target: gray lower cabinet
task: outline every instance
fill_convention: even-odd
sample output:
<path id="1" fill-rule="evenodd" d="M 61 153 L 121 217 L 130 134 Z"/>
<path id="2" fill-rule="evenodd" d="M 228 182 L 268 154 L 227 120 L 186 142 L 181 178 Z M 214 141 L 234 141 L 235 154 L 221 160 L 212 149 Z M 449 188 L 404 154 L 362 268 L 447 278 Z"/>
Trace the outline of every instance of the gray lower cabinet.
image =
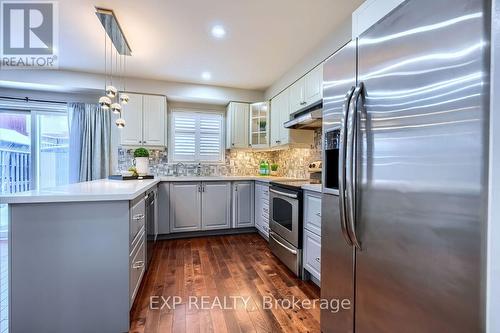
<path id="1" fill-rule="evenodd" d="M 145 222 L 145 199 L 142 195 L 130 202 L 129 225 L 130 223 L 129 232 L 129 307 L 131 309 L 145 271 Z"/>
<path id="2" fill-rule="evenodd" d="M 255 225 L 254 220 L 254 181 L 242 181 L 238 182 L 233 182 L 233 225 L 235 228 L 252 227 Z"/>
<path id="3" fill-rule="evenodd" d="M 269 237 L 269 185 L 264 183 L 259 182 L 255 182 L 255 226 L 264 237 L 268 239 Z"/>
<path id="4" fill-rule="evenodd" d="M 158 216 L 157 222 L 158 228 L 158 234 L 170 234 L 170 183 L 161 182 L 158 187 L 158 198 L 157 202 Z"/>
<path id="5" fill-rule="evenodd" d="M 303 261 L 304 269 L 306 270 L 319 281 L 320 280 L 321 254 L 321 238 L 317 235 L 306 229 L 304 232 L 304 242 Z"/>
<path id="6" fill-rule="evenodd" d="M 145 229 L 143 228 L 137 236 L 137 241 L 133 242 L 133 247 L 129 256 L 129 292 L 130 302 L 129 306 L 131 309 L 132 306 L 140 286 L 141 281 L 145 271 L 146 254 L 145 241 Z"/>
<path id="7" fill-rule="evenodd" d="M 170 200 L 170 233 L 179 232 L 196 231 L 201 230 L 201 205 L 202 195 L 200 182 L 172 182 L 170 185 L 170 192 L 169 196 Z"/>
<path id="8" fill-rule="evenodd" d="M 303 223 L 304 227 L 303 244 L 303 264 L 304 270 L 319 281 L 320 281 L 321 265 L 320 263 L 321 259 L 321 193 L 306 191 L 304 193 L 304 206 Z M 306 273 L 305 276 L 309 276 Z"/>
<path id="9" fill-rule="evenodd" d="M 204 182 L 201 184 L 202 188 L 202 201 L 201 210 L 202 230 L 226 229 L 230 227 L 230 222 L 231 218 L 230 214 L 231 202 L 231 182 Z"/>

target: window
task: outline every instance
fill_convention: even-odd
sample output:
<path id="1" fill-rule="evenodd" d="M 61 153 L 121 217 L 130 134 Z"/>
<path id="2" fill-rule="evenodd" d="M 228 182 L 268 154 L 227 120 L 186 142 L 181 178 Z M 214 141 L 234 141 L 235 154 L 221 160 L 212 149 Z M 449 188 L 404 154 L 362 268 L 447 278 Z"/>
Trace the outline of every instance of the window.
<path id="1" fill-rule="evenodd" d="M 42 103 L 10 102 L 0 101 L 0 194 L 7 194 L 56 186 L 68 183 L 69 167 L 68 157 L 69 153 L 69 134 L 66 104 L 37 105 Z"/>
<path id="2" fill-rule="evenodd" d="M 218 163 L 223 162 L 224 158 L 223 135 L 223 114 L 214 112 L 202 112 L 187 110 L 174 110 L 172 113 L 172 121 L 170 154 L 172 161 L 179 162 L 207 162 Z"/>

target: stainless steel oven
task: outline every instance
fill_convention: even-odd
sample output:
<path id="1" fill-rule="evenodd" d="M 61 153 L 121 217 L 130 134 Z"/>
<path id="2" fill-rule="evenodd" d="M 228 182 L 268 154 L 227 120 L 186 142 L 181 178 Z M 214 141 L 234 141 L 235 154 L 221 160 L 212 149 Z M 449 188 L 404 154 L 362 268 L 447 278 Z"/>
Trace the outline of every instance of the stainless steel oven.
<path id="1" fill-rule="evenodd" d="M 269 240 L 271 249 L 276 256 L 291 270 L 300 278 L 302 271 L 302 194 L 300 186 L 275 183 L 271 183 L 270 192 L 270 235 Z"/>

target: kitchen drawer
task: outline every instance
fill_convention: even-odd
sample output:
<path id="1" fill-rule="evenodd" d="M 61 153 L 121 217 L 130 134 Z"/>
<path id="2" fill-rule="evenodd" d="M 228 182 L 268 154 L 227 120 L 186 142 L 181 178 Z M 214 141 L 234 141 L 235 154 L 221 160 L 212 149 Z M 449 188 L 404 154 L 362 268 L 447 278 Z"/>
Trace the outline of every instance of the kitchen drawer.
<path id="1" fill-rule="evenodd" d="M 304 248 L 303 259 L 304 267 L 311 275 L 320 280 L 321 262 L 320 264 L 321 256 L 321 238 L 317 235 L 313 233 L 308 230 L 305 230 L 304 235 Z"/>
<path id="2" fill-rule="evenodd" d="M 138 234 L 140 230 L 144 229 L 145 223 L 145 201 L 143 197 L 140 200 L 132 202 L 132 206 L 130 209 L 130 226 L 129 230 L 130 234 L 129 237 L 129 241 L 131 244 Z"/>
<path id="3" fill-rule="evenodd" d="M 141 233 L 140 240 L 136 245 L 131 254 L 129 258 L 129 287 L 130 307 L 132 307 L 135 297 L 140 286 L 141 281 L 145 271 L 145 259 L 146 261 L 145 252 L 145 248 L 144 233 Z"/>
<path id="4" fill-rule="evenodd" d="M 321 235 L 321 193 L 314 193 L 306 192 L 304 196 L 304 228 L 314 233 L 319 236 Z"/>

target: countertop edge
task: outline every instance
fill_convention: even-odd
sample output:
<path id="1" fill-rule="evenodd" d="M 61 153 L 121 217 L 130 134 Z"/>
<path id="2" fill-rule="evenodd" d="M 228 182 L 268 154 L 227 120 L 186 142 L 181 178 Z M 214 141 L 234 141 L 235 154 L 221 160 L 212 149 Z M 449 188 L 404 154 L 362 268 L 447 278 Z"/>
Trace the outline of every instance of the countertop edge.
<path id="1" fill-rule="evenodd" d="M 216 181 L 253 181 L 267 183 L 278 180 L 304 180 L 304 178 L 281 177 L 249 176 L 217 176 L 173 177 L 165 176 L 156 178 L 152 180 L 143 186 L 132 192 L 126 193 L 85 193 L 81 194 L 75 193 L 57 193 L 57 188 L 47 189 L 45 193 L 26 195 L 20 193 L 9 196 L 9 195 L 0 196 L 0 204 L 5 204 L 9 205 L 20 204 L 55 203 L 88 202 L 113 201 L 129 201 L 134 199 L 154 186 L 160 183 L 171 182 Z M 113 181 L 120 182 L 119 180 L 111 180 Z M 102 179 L 103 182 L 108 179 Z"/>
<path id="2" fill-rule="evenodd" d="M 118 194 L 114 193 L 105 194 L 60 194 L 46 195 L 42 194 L 37 196 L 25 196 L 21 195 L 7 196 L 0 196 L 0 204 L 6 204 L 10 205 L 17 204 L 27 204 L 50 203 L 63 203 L 86 202 L 116 201 L 129 201 L 136 198 L 154 186 L 161 182 L 159 179 L 155 179 L 131 193 Z"/>

